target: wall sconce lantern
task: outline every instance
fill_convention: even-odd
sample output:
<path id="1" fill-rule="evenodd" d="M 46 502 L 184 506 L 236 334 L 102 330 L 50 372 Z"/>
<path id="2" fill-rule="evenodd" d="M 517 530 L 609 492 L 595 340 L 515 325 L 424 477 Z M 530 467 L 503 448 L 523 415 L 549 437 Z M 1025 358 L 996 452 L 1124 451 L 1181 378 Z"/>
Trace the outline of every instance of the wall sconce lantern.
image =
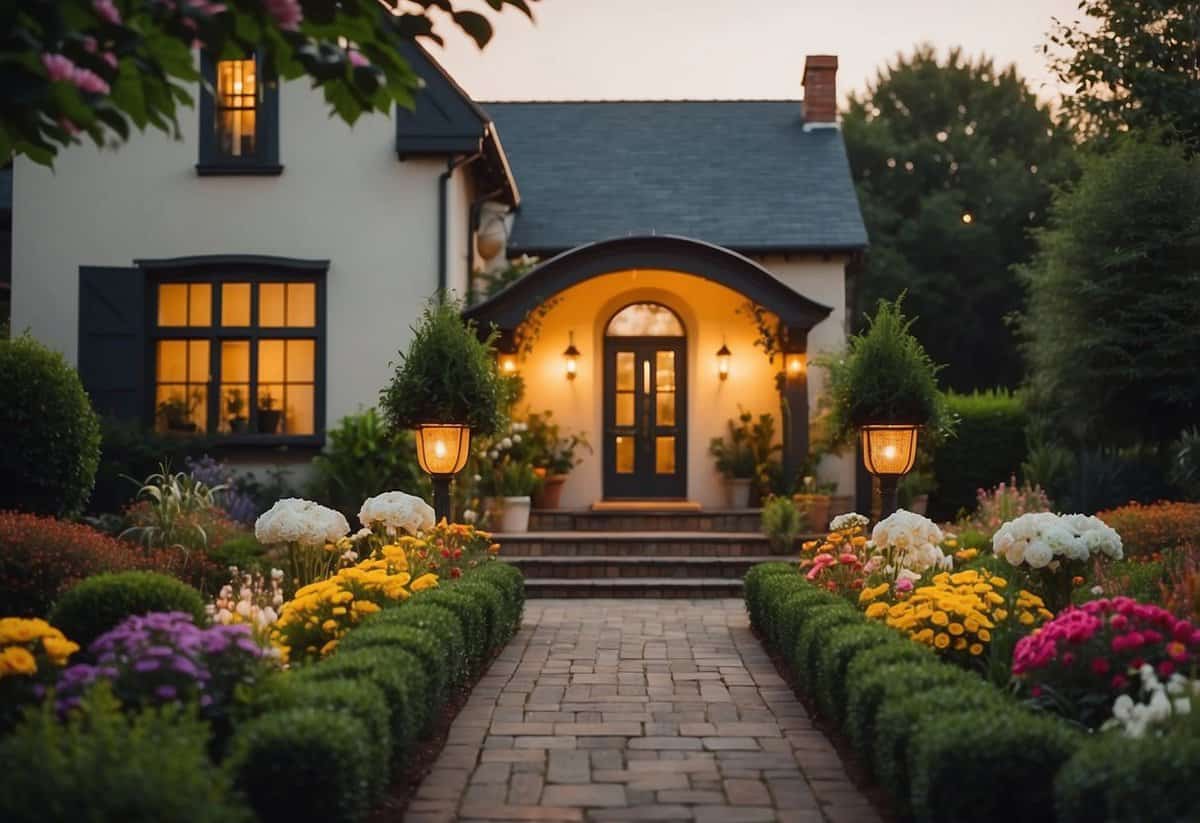
<path id="1" fill-rule="evenodd" d="M 563 355 L 566 375 L 567 379 L 572 381 L 576 378 L 579 358 L 581 353 L 574 344 L 573 337 L 573 330 L 569 334 L 569 346 L 564 350 Z"/>
<path id="2" fill-rule="evenodd" d="M 806 356 L 802 353 L 790 353 L 786 355 L 786 370 L 789 377 L 797 377 L 806 371 Z"/>
<path id="3" fill-rule="evenodd" d="M 724 342 L 716 354 L 719 378 L 721 381 L 725 381 L 729 376 L 731 359 L 731 351 Z"/>
<path id="4" fill-rule="evenodd" d="M 463 469 L 469 456 L 470 446 L 470 429 L 466 424 L 448 423 L 431 423 L 418 425 L 416 439 L 418 462 L 423 471 L 431 476 L 433 483 L 435 516 L 439 522 L 450 515 L 450 484 L 452 477 Z"/>
<path id="5" fill-rule="evenodd" d="M 516 355 L 509 353 L 500 353 L 498 357 L 500 373 L 504 376 L 511 376 L 515 374 L 517 370 L 517 366 Z"/>
<path id="6" fill-rule="evenodd" d="M 899 478 L 912 470 L 916 458 L 919 426 L 906 424 L 880 424 L 863 426 L 860 430 L 864 464 L 870 473 L 879 478 L 881 495 L 881 517 L 887 517 L 897 510 L 897 490 Z"/>

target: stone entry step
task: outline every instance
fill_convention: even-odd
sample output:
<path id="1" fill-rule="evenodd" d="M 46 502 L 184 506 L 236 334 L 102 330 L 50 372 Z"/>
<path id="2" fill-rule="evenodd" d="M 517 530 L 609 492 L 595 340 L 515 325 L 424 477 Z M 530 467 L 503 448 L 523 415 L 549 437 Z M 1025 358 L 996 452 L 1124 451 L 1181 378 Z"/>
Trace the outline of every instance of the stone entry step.
<path id="1" fill-rule="evenodd" d="M 601 556 L 541 556 L 537 557 L 509 557 L 508 561 L 519 568 L 528 580 L 553 578 L 574 580 L 590 578 L 611 581 L 617 579 L 661 578 L 680 579 L 730 579 L 740 581 L 750 567 L 756 564 L 785 558 L 777 556 L 711 557 L 623 557 Z"/>
<path id="2" fill-rule="evenodd" d="M 586 578 L 582 579 L 534 578 L 526 579 L 526 595 L 531 598 L 666 598 L 699 599 L 741 597 L 743 585 L 741 578 L 697 578 L 651 577 L 619 578 Z"/>
<path id="3" fill-rule="evenodd" d="M 652 510 L 639 507 L 635 509 L 534 510 L 531 514 L 530 530 L 535 532 L 554 531 L 578 531 L 601 532 L 633 531 L 637 532 L 660 531 L 689 532 L 758 532 L 761 525 L 761 509 L 695 510 L 680 509 L 668 510 Z"/>
<path id="4" fill-rule="evenodd" d="M 710 532 L 616 531 L 612 532 L 584 531 L 570 532 L 549 531 L 506 534 L 497 532 L 493 538 L 502 545 L 502 557 L 556 556 L 561 557 L 588 556 L 639 557 L 748 557 L 769 555 L 766 537 L 756 532 Z"/>

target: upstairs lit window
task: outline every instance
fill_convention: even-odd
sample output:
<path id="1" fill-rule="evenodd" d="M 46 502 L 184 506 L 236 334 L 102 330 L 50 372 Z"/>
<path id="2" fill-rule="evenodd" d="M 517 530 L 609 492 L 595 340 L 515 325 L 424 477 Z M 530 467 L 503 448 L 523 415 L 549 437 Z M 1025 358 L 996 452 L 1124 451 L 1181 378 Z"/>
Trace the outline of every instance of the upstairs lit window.
<path id="1" fill-rule="evenodd" d="M 204 79 L 201 90 L 200 123 L 200 155 L 197 171 L 203 175 L 240 174 L 278 174 L 283 170 L 279 163 L 278 138 L 278 85 L 263 77 L 261 62 L 254 57 L 212 60 L 206 56 L 201 59 Z"/>

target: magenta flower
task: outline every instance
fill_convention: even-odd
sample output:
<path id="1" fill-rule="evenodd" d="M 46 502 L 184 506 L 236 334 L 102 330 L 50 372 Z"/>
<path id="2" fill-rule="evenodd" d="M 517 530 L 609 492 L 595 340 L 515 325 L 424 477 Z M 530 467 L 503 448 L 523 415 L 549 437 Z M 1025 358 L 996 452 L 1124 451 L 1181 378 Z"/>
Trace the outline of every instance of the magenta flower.
<path id="1" fill-rule="evenodd" d="M 266 0 L 265 4 L 268 12 L 275 20 L 280 29 L 287 31 L 297 31 L 300 23 L 303 19 L 303 13 L 298 0 Z"/>
<path id="2" fill-rule="evenodd" d="M 110 85 L 98 75 L 90 70 L 78 67 L 73 71 L 71 79 L 75 86 L 84 92 L 90 93 L 107 95 L 110 91 Z"/>
<path id="3" fill-rule="evenodd" d="M 102 20 L 112 25 L 120 25 L 122 21 L 120 13 L 112 1 L 113 0 L 93 0 L 93 8 L 98 17 Z"/>
<path id="4" fill-rule="evenodd" d="M 347 58 L 352 67 L 366 67 L 370 66 L 370 61 L 359 51 L 351 49 L 347 53 Z"/>
<path id="5" fill-rule="evenodd" d="M 42 63 L 51 82 L 72 82 L 74 73 L 76 69 L 75 64 L 67 57 L 62 54 L 42 54 Z"/>

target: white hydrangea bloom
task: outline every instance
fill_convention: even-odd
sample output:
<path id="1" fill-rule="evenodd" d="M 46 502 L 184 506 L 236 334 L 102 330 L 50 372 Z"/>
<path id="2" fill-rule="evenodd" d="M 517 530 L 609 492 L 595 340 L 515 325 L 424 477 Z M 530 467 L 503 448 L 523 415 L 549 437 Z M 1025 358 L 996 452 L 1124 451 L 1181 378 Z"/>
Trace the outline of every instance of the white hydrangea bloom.
<path id="1" fill-rule="evenodd" d="M 321 546 L 328 542 L 335 542 L 349 533 L 349 524 L 341 513 L 311 501 L 295 498 L 286 498 L 278 501 L 257 519 L 255 525 L 256 540 L 265 545 L 293 543 L 303 546 Z"/>
<path id="2" fill-rule="evenodd" d="M 832 531 L 840 531 L 857 527 L 864 528 L 869 524 L 869 518 L 863 515 L 853 512 L 837 515 L 830 523 L 829 526 Z"/>
<path id="3" fill-rule="evenodd" d="M 362 505 L 358 514 L 358 518 L 366 528 L 383 527 L 387 535 L 394 536 L 399 532 L 413 534 L 431 528 L 435 523 L 435 510 L 421 498 L 399 491 L 391 491 L 367 499 Z"/>
<path id="4" fill-rule="evenodd" d="M 872 532 L 871 542 L 877 547 L 890 553 L 901 568 L 920 574 L 932 568 L 951 568 L 953 559 L 943 553 L 939 545 L 945 540 L 942 531 L 928 518 L 906 510 L 900 509 L 877 524 Z"/>
<path id="5" fill-rule="evenodd" d="M 1060 515 L 1050 512 L 1026 513 L 1003 524 L 993 537 L 993 552 L 1015 566 L 1024 563 L 1034 568 L 1042 568 L 1058 560 L 1086 561 L 1097 554 L 1119 559 L 1124 555 L 1121 540 L 1116 531 L 1096 517 L 1079 514 Z"/>

